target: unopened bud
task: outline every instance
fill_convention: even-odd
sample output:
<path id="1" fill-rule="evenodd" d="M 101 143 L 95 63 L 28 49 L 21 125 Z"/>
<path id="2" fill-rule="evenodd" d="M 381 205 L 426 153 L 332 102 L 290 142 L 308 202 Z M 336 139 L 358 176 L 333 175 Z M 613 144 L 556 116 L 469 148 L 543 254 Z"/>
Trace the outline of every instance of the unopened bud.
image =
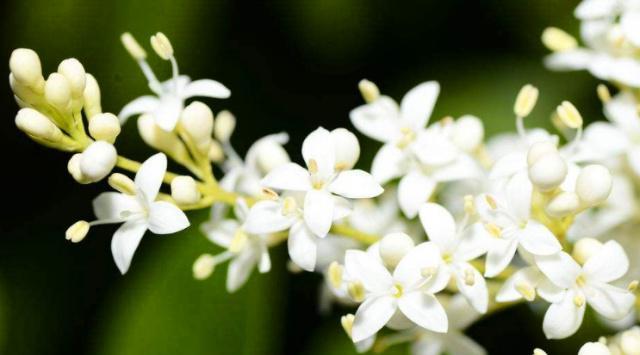
<path id="1" fill-rule="evenodd" d="M 555 144 L 550 141 L 541 141 L 532 144 L 527 153 L 527 162 L 528 166 L 531 166 L 539 160 L 540 158 L 549 154 L 557 154 L 557 149 Z"/>
<path id="2" fill-rule="evenodd" d="M 82 153 L 77 153 L 72 156 L 69 160 L 67 165 L 67 169 L 70 174 L 78 183 L 85 184 L 91 183 L 90 179 L 82 174 L 80 167 L 80 162 L 82 158 Z"/>
<path id="3" fill-rule="evenodd" d="M 45 99 L 54 107 L 61 111 L 66 111 L 70 108 L 71 98 L 71 87 L 69 82 L 66 77 L 59 73 L 51 73 L 45 84 Z"/>
<path id="4" fill-rule="evenodd" d="M 44 80 L 42 73 L 42 69 L 40 60 L 36 52 L 30 49 L 24 48 L 17 48 L 12 53 L 9 62 L 11 72 L 17 81 L 21 84 L 37 91 L 41 90 Z"/>
<path id="5" fill-rule="evenodd" d="M 93 75 L 86 73 L 86 82 L 84 91 L 83 96 L 84 103 L 83 108 L 87 117 L 90 118 L 97 114 L 102 113 L 101 100 L 101 94 L 99 86 L 97 81 Z"/>
<path id="6" fill-rule="evenodd" d="M 622 351 L 626 354 L 631 355 L 635 355 L 640 354 L 640 327 L 637 326 L 625 331 L 621 334 L 620 341 L 620 346 Z"/>
<path id="7" fill-rule="evenodd" d="M 382 238 L 380 242 L 379 249 L 380 256 L 387 267 L 391 268 L 395 268 L 401 260 L 415 245 L 413 239 L 404 233 L 391 233 Z"/>
<path id="8" fill-rule="evenodd" d="M 578 355 L 611 355 L 610 351 L 606 345 L 599 342 L 588 342 L 583 345 L 580 349 L 578 353 Z"/>
<path id="9" fill-rule="evenodd" d="M 82 154 L 80 162 L 80 170 L 83 176 L 85 176 L 93 182 L 98 181 L 109 175 L 112 170 L 115 166 L 117 158 L 117 153 L 115 147 L 111 144 L 104 141 L 96 141 L 87 147 Z"/>
<path id="10" fill-rule="evenodd" d="M 561 218 L 570 215 L 575 212 L 579 209 L 581 205 L 579 197 L 573 192 L 563 192 L 553 198 L 546 208 L 546 212 L 551 216 L 557 218 Z"/>
<path id="11" fill-rule="evenodd" d="M 535 87 L 529 84 L 523 86 L 519 92 L 514 105 L 514 112 L 517 117 L 527 117 L 535 106 L 539 94 L 539 90 Z"/>
<path id="12" fill-rule="evenodd" d="M 200 193 L 197 186 L 196 181 L 192 177 L 188 176 L 178 176 L 173 178 L 171 182 L 171 195 L 174 200 L 180 205 L 186 205 L 193 204 L 197 203 L 200 199 Z"/>
<path id="13" fill-rule="evenodd" d="M 261 172 L 266 175 L 274 169 L 287 163 L 290 162 L 290 157 L 284 148 L 277 142 L 273 140 L 266 140 L 259 143 L 256 149 L 256 162 Z"/>
<path id="14" fill-rule="evenodd" d="M 127 176 L 123 174 L 119 173 L 114 173 L 109 176 L 108 180 L 108 184 L 115 190 L 128 195 L 136 195 L 136 187 L 134 181 Z"/>
<path id="15" fill-rule="evenodd" d="M 90 224 L 84 220 L 80 220 L 75 223 L 69 227 L 66 231 L 65 236 L 66 239 L 74 243 L 81 242 L 87 235 L 90 228 Z"/>
<path id="16" fill-rule="evenodd" d="M 127 32 L 121 35 L 121 41 L 123 45 L 130 55 L 136 60 L 141 60 L 146 58 L 146 51 L 142 47 L 136 40 L 131 33 Z"/>
<path id="17" fill-rule="evenodd" d="M 193 277 L 198 280 L 202 280 L 206 279 L 211 276 L 215 268 L 215 259 L 213 255 L 207 254 L 203 254 L 197 258 L 192 267 Z"/>
<path id="18" fill-rule="evenodd" d="M 357 137 L 351 132 L 343 128 L 338 128 L 331 131 L 330 135 L 335 149 L 335 166 L 336 170 L 349 170 L 355 165 L 360 155 L 360 146 Z"/>
<path id="19" fill-rule="evenodd" d="M 179 162 L 185 162 L 189 160 L 189 155 L 182 141 L 172 132 L 168 132 L 159 127 L 152 116 L 148 114 L 143 114 L 138 118 L 137 123 L 139 133 L 143 140 L 150 146 L 170 156 L 175 160 Z"/>
<path id="20" fill-rule="evenodd" d="M 121 131 L 120 122 L 117 116 L 113 114 L 109 113 L 100 113 L 95 115 L 89 119 L 89 132 L 94 139 L 98 140 L 102 140 L 110 143 L 114 143 L 117 137 Z"/>
<path id="21" fill-rule="evenodd" d="M 214 140 L 212 140 L 209 147 L 208 154 L 209 160 L 215 163 L 219 163 L 223 161 L 225 156 L 224 151 L 222 147 L 218 141 Z"/>
<path id="22" fill-rule="evenodd" d="M 199 147 L 202 146 L 207 150 L 211 141 L 214 123 L 214 119 L 213 114 L 209 107 L 201 102 L 195 101 L 185 107 L 181 115 L 180 123 L 194 141 Z"/>
<path id="23" fill-rule="evenodd" d="M 550 50 L 556 52 L 560 52 L 569 50 L 573 49 L 577 47 L 577 42 L 575 38 L 566 32 L 558 28 L 552 27 L 548 27 L 543 31 L 542 36 L 542 41 L 545 46 Z"/>
<path id="24" fill-rule="evenodd" d="M 587 206 L 593 206 L 606 201 L 611 191 L 613 182 L 611 174 L 607 168 L 601 165 L 593 164 L 585 167 L 581 170 L 577 178 L 575 190 L 582 203 Z"/>
<path id="25" fill-rule="evenodd" d="M 215 136 L 219 141 L 223 143 L 227 142 L 235 130 L 236 120 L 234 116 L 231 112 L 225 110 L 218 113 L 216 117 L 214 128 Z"/>
<path id="26" fill-rule="evenodd" d="M 379 89 L 376 84 L 366 79 L 362 79 L 358 84 L 358 89 L 359 87 L 360 92 L 366 103 L 370 103 L 378 99 L 380 95 Z"/>
<path id="27" fill-rule="evenodd" d="M 553 154 L 547 154 L 537 159 L 533 164 L 529 166 L 528 173 L 529 178 L 533 184 L 537 188 L 541 191 L 551 191 L 560 185 L 564 180 L 568 171 L 567 165 L 563 158 L 557 153 Z"/>
<path id="28" fill-rule="evenodd" d="M 85 89 L 86 81 L 86 74 L 85 70 L 83 66 L 77 59 L 73 58 L 63 60 L 58 67 L 58 73 L 62 74 L 68 81 L 69 85 L 70 85 L 71 93 L 74 98 L 80 98 L 83 94 Z"/>
<path id="29" fill-rule="evenodd" d="M 475 116 L 465 115 L 456 120 L 455 123 L 452 140 L 456 146 L 466 152 L 471 152 L 480 146 L 484 138 L 484 128 L 481 120 Z"/>
<path id="30" fill-rule="evenodd" d="M 351 338 L 352 336 L 353 322 L 354 324 L 355 316 L 352 314 L 348 314 L 341 317 L 341 324 L 346 334 Z"/>
<path id="31" fill-rule="evenodd" d="M 165 60 L 169 60 L 173 55 L 174 51 L 172 46 L 168 38 L 161 32 L 159 32 L 152 36 L 151 37 L 150 42 L 152 47 L 159 57 Z"/>
<path id="32" fill-rule="evenodd" d="M 563 123 L 563 124 L 572 129 L 576 129 L 582 127 L 583 121 L 582 116 L 574 105 L 568 101 L 563 101 L 556 109 L 558 116 Z"/>
<path id="33" fill-rule="evenodd" d="M 51 142 L 61 142 L 65 135 L 62 132 L 54 123 L 41 113 L 31 108 L 22 108 L 17 114 L 15 120 L 16 126 L 21 130 L 30 136 Z"/>

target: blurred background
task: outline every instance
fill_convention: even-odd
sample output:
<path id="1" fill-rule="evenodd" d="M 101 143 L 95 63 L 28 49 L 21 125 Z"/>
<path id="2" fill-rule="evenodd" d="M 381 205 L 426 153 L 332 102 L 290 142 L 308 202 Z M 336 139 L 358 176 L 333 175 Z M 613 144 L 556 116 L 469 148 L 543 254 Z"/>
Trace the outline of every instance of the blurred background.
<path id="1" fill-rule="evenodd" d="M 239 123 L 232 142 L 243 153 L 257 137 L 284 130 L 292 134 L 288 148 L 296 160 L 303 136 L 320 125 L 330 128 L 349 127 L 348 111 L 363 102 L 356 87 L 362 77 L 375 81 L 385 93 L 398 99 L 413 86 L 425 80 L 438 80 L 443 88 L 431 120 L 450 115 L 475 114 L 484 120 L 489 134 L 513 129 L 512 105 L 519 88 L 527 82 L 540 87 L 540 102 L 526 124 L 548 126 L 550 112 L 565 98 L 574 102 L 588 121 L 603 118 L 595 90 L 597 82 L 585 73 L 552 73 L 543 68 L 542 59 L 546 52 L 539 40 L 542 30 L 551 24 L 578 34 L 578 24 L 571 14 L 578 1 L 531 0 L 527 1 L 430 1 L 410 2 L 358 0 L 294 0 L 266 2 L 171 0 L 125 1 L 50 0 L 6 1 L 0 5 L 0 49 L 6 61 L 15 47 L 29 47 L 40 53 L 45 73 L 54 71 L 61 60 L 74 56 L 100 81 L 104 110 L 117 113 L 126 102 L 148 91 L 141 72 L 119 43 L 120 33 L 130 31 L 148 48 L 148 36 L 162 30 L 172 41 L 182 72 L 194 78 L 214 78 L 233 90 L 230 100 L 205 100 L 216 111 L 227 108 L 236 114 Z M 191 278 L 191 266 L 198 254 L 218 251 L 195 227 L 179 235 L 145 238 L 126 277 L 119 274 L 110 254 L 110 236 L 116 227 L 95 228 L 84 242 L 74 246 L 64 239 L 64 230 L 77 219 L 92 219 L 91 199 L 106 188 L 106 183 L 84 186 L 76 184 L 66 171 L 68 155 L 38 146 L 16 130 L 13 121 L 17 109 L 7 84 L 0 86 L 3 119 L 1 131 L 3 203 L 0 230 L 0 354 L 349 354 L 354 353 L 338 322 L 343 309 L 323 317 L 317 313 L 318 276 L 288 274 L 283 247 L 274 252 L 274 268 L 268 275 L 254 275 L 248 284 L 233 296 L 224 291 L 225 270 L 217 270 L 211 279 L 199 283 Z M 551 353 L 575 353 L 580 341 L 596 339 L 601 330 L 585 327 L 569 341 L 545 342 L 539 315 L 524 305 L 485 319 L 468 332 L 492 354 L 530 354 L 534 346 L 544 347 Z M 132 119 L 118 140 L 119 152 L 141 161 L 152 152 L 142 144 Z M 363 137 L 364 168 L 379 145 Z M 169 65 L 151 55 L 151 64 L 160 76 L 169 76 Z M 194 226 L 208 217 L 208 210 L 191 215 Z M 406 348 L 391 348 L 392 353 L 406 353 Z"/>

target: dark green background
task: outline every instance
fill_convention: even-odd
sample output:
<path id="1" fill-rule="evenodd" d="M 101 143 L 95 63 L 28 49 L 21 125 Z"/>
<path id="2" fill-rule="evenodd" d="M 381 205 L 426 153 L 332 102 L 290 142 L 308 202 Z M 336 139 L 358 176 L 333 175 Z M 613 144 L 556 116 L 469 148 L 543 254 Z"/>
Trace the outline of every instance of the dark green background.
<path id="1" fill-rule="evenodd" d="M 532 0 L 528 1 L 348 1 L 344 0 L 251 2 L 235 1 L 93 1 L 12 0 L 0 5 L 1 51 L 6 61 L 14 47 L 29 47 L 39 52 L 46 73 L 54 70 L 62 59 L 75 56 L 100 81 L 105 111 L 117 112 L 126 102 L 148 91 L 143 76 L 119 43 L 119 34 L 129 30 L 148 48 L 148 36 L 162 30 L 171 38 L 182 71 L 196 78 L 215 78 L 230 87 L 233 97 L 224 101 L 207 100 L 214 110 L 231 109 L 238 117 L 238 127 L 232 141 L 242 153 L 259 136 L 285 130 L 292 135 L 289 149 L 296 159 L 301 141 L 315 126 L 349 127 L 348 110 L 362 103 L 356 84 L 364 76 L 378 83 L 382 91 L 399 99 L 409 89 L 424 80 L 438 80 L 443 88 L 433 118 L 471 113 L 483 118 L 490 133 L 513 129 L 512 104 L 519 87 L 529 82 L 540 87 L 541 99 L 527 125 L 547 125 L 549 114 L 564 99 L 573 100 L 588 121 L 602 118 L 594 89 L 597 82 L 584 73 L 548 73 L 540 62 L 545 52 L 538 37 L 545 26 L 558 25 L 576 33 L 578 26 L 571 13 L 577 1 Z M 224 270 L 218 270 L 208 282 L 193 282 L 190 272 L 192 262 L 200 253 L 217 251 L 195 228 L 179 235 L 164 237 L 148 236 L 141 245 L 128 275 L 121 277 L 111 259 L 109 239 L 114 227 L 95 228 L 84 242 L 74 246 L 64 239 L 65 228 L 79 218 L 92 219 L 91 198 L 106 188 L 106 183 L 79 186 L 66 174 L 67 155 L 37 146 L 14 128 L 13 119 L 17 109 L 6 84 L 2 86 L 2 183 L 3 201 L 0 230 L 0 354 L 209 354 L 352 353 L 338 321 L 341 311 L 327 317 L 317 316 L 317 276 L 287 274 L 284 249 L 276 250 L 272 273 L 254 278 L 234 296 L 224 292 Z M 597 331 L 587 330 L 568 341 L 548 343 L 542 339 L 541 322 L 524 306 L 477 323 L 470 333 L 493 354 L 529 354 L 534 345 L 558 351 L 565 345 L 572 354 L 581 338 L 596 339 Z M 117 143 L 120 153 L 142 160 L 151 153 L 137 137 L 135 124 L 129 123 Z M 365 167 L 378 145 L 363 138 Z M 163 76 L 170 72 L 167 64 L 151 56 L 151 65 Z M 194 225 L 208 216 L 205 211 L 193 215 Z"/>

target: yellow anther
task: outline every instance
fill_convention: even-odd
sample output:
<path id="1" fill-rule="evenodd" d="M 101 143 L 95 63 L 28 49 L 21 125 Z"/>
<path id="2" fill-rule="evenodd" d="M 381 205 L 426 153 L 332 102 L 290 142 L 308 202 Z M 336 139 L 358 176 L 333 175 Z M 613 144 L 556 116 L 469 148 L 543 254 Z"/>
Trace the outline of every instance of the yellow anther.
<path id="1" fill-rule="evenodd" d="M 318 165 L 316 160 L 314 159 L 310 159 L 308 163 L 308 169 L 311 174 L 315 174 L 318 173 Z"/>
<path id="2" fill-rule="evenodd" d="M 380 94 L 379 88 L 376 85 L 376 84 L 366 79 L 363 79 L 358 83 L 358 87 L 362 96 L 366 103 L 370 103 L 374 101 L 379 98 Z"/>
<path id="3" fill-rule="evenodd" d="M 557 107 L 556 111 L 560 120 L 561 120 L 563 124 L 572 129 L 576 129 L 582 126 L 583 122 L 582 116 L 577 109 L 570 101 L 564 101 Z"/>
<path id="4" fill-rule="evenodd" d="M 474 199 L 472 195 L 467 195 L 465 196 L 464 197 L 464 210 L 466 214 L 470 215 L 474 215 L 476 212 Z"/>
<path id="5" fill-rule="evenodd" d="M 286 216 L 287 215 L 289 215 L 293 213 L 297 210 L 297 204 L 294 198 L 290 196 L 287 196 L 283 201 L 282 214 Z"/>
<path id="6" fill-rule="evenodd" d="M 542 37 L 542 41 L 545 46 L 552 51 L 557 52 L 565 51 L 573 49 L 577 47 L 577 40 L 572 36 L 566 32 L 558 28 L 552 27 L 547 27 L 543 32 Z"/>
<path id="7" fill-rule="evenodd" d="M 467 286 L 473 286 L 475 283 L 475 275 L 472 269 L 466 269 L 464 272 L 464 281 Z"/>
<path id="8" fill-rule="evenodd" d="M 90 224 L 84 220 L 80 220 L 75 223 L 69 227 L 66 231 L 65 236 L 66 239 L 74 243 L 81 242 L 87 235 L 90 228 Z"/>
<path id="9" fill-rule="evenodd" d="M 392 291 L 392 295 L 397 298 L 398 298 L 402 297 L 403 293 L 403 289 L 402 285 L 398 284 L 395 284 L 393 287 Z"/>
<path id="10" fill-rule="evenodd" d="M 159 32 L 152 36 L 151 37 L 150 42 L 152 47 L 158 56 L 165 60 L 169 60 L 173 55 L 174 51 L 172 46 L 168 38 L 163 33 Z"/>
<path id="11" fill-rule="evenodd" d="M 537 88 L 529 84 L 527 84 L 521 88 L 517 96 L 514 106 L 514 112 L 517 117 L 527 117 L 535 106 L 538 98 L 539 92 Z"/>
<path id="12" fill-rule="evenodd" d="M 347 335 L 351 338 L 352 336 L 352 330 L 355 317 L 353 314 L 347 314 L 341 317 L 341 324 L 343 328 Z"/>
<path id="13" fill-rule="evenodd" d="M 586 281 L 583 275 L 579 275 L 576 280 L 576 285 L 580 287 L 584 287 L 586 285 Z"/>
<path id="14" fill-rule="evenodd" d="M 608 103 L 611 99 L 611 94 L 607 86 L 603 84 L 599 84 L 597 87 L 597 94 L 602 103 Z"/>
<path id="15" fill-rule="evenodd" d="M 454 118 L 451 116 L 444 116 L 438 123 L 442 126 L 446 126 L 451 124 L 454 123 Z"/>
<path id="16" fill-rule="evenodd" d="M 489 222 L 484 224 L 485 229 L 493 236 L 497 238 L 501 237 L 502 233 L 502 229 L 500 227 L 493 223 Z"/>
<path id="17" fill-rule="evenodd" d="M 146 58 L 146 52 L 130 33 L 126 32 L 121 35 L 121 42 L 125 48 L 134 59 L 139 60 Z"/>
<path id="18" fill-rule="evenodd" d="M 528 283 L 524 281 L 520 281 L 516 283 L 515 288 L 523 297 L 527 301 L 531 302 L 535 300 L 536 294 L 534 287 L 532 286 Z"/>
<path id="19" fill-rule="evenodd" d="M 243 229 L 240 228 L 236 230 L 236 231 L 229 247 L 228 250 L 234 253 L 237 253 L 243 250 L 247 244 L 248 238 L 247 234 L 245 233 Z"/>
<path id="20" fill-rule="evenodd" d="M 430 278 L 434 276 L 437 272 L 438 271 L 438 267 L 436 266 L 430 266 L 423 268 L 421 271 L 421 276 L 425 278 Z"/>
<path id="21" fill-rule="evenodd" d="M 338 262 L 335 261 L 330 264 L 328 271 L 328 278 L 329 282 L 332 287 L 337 289 L 338 287 L 339 289 L 342 284 L 343 272 L 343 266 L 338 263 Z"/>
<path id="22" fill-rule="evenodd" d="M 585 298 L 584 297 L 580 295 L 576 295 L 573 299 L 573 302 L 576 307 L 580 307 L 584 306 L 585 302 Z"/>
<path id="23" fill-rule="evenodd" d="M 362 302 L 364 299 L 365 295 L 365 291 L 364 287 L 362 283 L 358 281 L 354 281 L 356 282 L 350 282 L 347 286 L 347 290 L 349 295 L 353 301 L 358 302 Z"/>
<path id="24" fill-rule="evenodd" d="M 497 209 L 497 203 L 495 199 L 490 195 L 485 195 L 485 200 L 491 209 Z"/>
<path id="25" fill-rule="evenodd" d="M 400 129 L 402 136 L 398 142 L 396 143 L 397 147 L 402 149 L 407 147 L 408 146 L 415 140 L 416 136 L 415 132 L 410 128 L 408 127 L 404 127 Z"/>
<path id="26" fill-rule="evenodd" d="M 114 189 L 124 194 L 131 195 L 136 195 L 136 187 L 134 182 L 130 178 L 123 174 L 119 173 L 114 173 L 109 176 L 108 180 L 108 184 Z"/>
<path id="27" fill-rule="evenodd" d="M 215 268 L 215 257 L 209 254 L 203 254 L 193 263 L 192 269 L 193 277 L 198 280 L 203 280 L 209 277 L 213 272 Z"/>
<path id="28" fill-rule="evenodd" d="M 271 200 L 277 200 L 279 196 L 274 190 L 267 188 L 262 188 L 261 192 L 264 199 Z"/>
<path id="29" fill-rule="evenodd" d="M 442 254 L 442 258 L 444 262 L 448 264 L 452 262 L 453 261 L 453 257 L 450 253 L 446 253 L 446 252 Z"/>
<path id="30" fill-rule="evenodd" d="M 635 292 L 637 289 L 639 285 L 639 281 L 637 280 L 633 280 L 628 284 L 627 289 L 631 292 Z"/>

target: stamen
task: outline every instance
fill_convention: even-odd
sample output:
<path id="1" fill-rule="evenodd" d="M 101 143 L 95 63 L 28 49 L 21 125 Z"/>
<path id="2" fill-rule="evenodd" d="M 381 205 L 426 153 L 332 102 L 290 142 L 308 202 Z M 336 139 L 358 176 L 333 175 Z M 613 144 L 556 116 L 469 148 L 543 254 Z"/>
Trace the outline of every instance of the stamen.
<path id="1" fill-rule="evenodd" d="M 500 238 L 502 234 L 502 229 L 494 223 L 489 222 L 484 224 L 485 229 L 493 236 L 497 238 Z"/>
<path id="2" fill-rule="evenodd" d="M 584 275 L 579 275 L 576 280 L 576 285 L 578 285 L 580 287 L 584 287 L 586 285 L 586 281 L 584 277 Z"/>
<path id="3" fill-rule="evenodd" d="M 599 84 L 597 87 L 597 94 L 602 103 L 608 103 L 611 99 L 611 94 L 607 86 L 603 84 Z"/>
<path id="4" fill-rule="evenodd" d="M 316 160 L 314 159 L 310 159 L 308 165 L 308 169 L 311 174 L 317 174 L 318 172 L 318 165 Z"/>
<path id="5" fill-rule="evenodd" d="M 347 335 L 351 338 L 352 336 L 352 330 L 355 317 L 353 314 L 347 314 L 341 317 L 341 324 L 343 328 Z"/>
<path id="6" fill-rule="evenodd" d="M 637 289 L 639 285 L 639 281 L 637 280 L 633 280 L 628 284 L 627 289 L 631 292 L 635 292 Z"/>
<path id="7" fill-rule="evenodd" d="M 535 299 L 536 295 L 535 289 L 528 283 L 524 281 L 518 281 L 520 282 L 516 283 L 515 288 L 523 297 L 523 298 L 529 302 L 531 302 Z"/>
<path id="8" fill-rule="evenodd" d="M 572 36 L 566 32 L 558 28 L 552 27 L 547 27 L 543 32 L 542 37 L 542 41 L 545 46 L 552 51 L 557 52 L 565 51 L 573 49 L 577 47 L 577 40 Z"/>
<path id="9" fill-rule="evenodd" d="M 365 291 L 364 287 L 362 283 L 358 281 L 354 281 L 356 282 L 352 282 L 347 285 L 347 290 L 349 295 L 352 299 L 353 301 L 358 302 L 362 302 L 364 299 L 365 295 Z"/>
<path id="10" fill-rule="evenodd" d="M 262 190 L 261 190 L 263 198 L 269 200 L 276 200 L 280 197 L 279 196 L 274 190 L 267 188 L 262 188 Z"/>
<path id="11" fill-rule="evenodd" d="M 334 288 L 338 289 L 342 285 L 343 271 L 343 267 L 337 262 L 335 261 L 330 264 L 328 271 L 328 277 L 330 285 Z"/>
<path id="12" fill-rule="evenodd" d="M 290 196 L 289 196 L 284 199 L 283 204 L 282 210 L 282 214 L 286 216 L 291 214 L 295 212 L 297 209 L 297 204 L 294 198 Z"/>
<path id="13" fill-rule="evenodd" d="M 438 266 L 430 266 L 423 268 L 421 271 L 421 276 L 425 278 L 426 279 L 428 279 L 432 277 L 436 274 L 438 270 Z"/>
<path id="14" fill-rule="evenodd" d="M 66 239 L 74 243 L 80 242 L 85 238 L 89 231 L 90 227 L 90 223 L 81 219 L 69 227 L 66 231 L 65 236 Z"/>
<path id="15" fill-rule="evenodd" d="M 464 281 L 467 286 L 473 286 L 475 283 L 475 275 L 472 269 L 466 269 L 464 272 Z"/>
<path id="16" fill-rule="evenodd" d="M 464 197 L 464 210 L 467 215 L 471 216 L 475 215 L 476 211 L 473 195 L 467 195 L 465 196 Z"/>
<path id="17" fill-rule="evenodd" d="M 573 302 L 576 307 L 580 307 L 584 306 L 585 302 L 585 298 L 584 297 L 580 295 L 576 295 L 573 299 Z"/>
<path id="18" fill-rule="evenodd" d="M 378 99 L 380 95 L 380 92 L 376 84 L 366 79 L 363 79 L 358 83 L 358 87 L 363 98 L 366 103 L 370 103 Z"/>
<path id="19" fill-rule="evenodd" d="M 527 84 L 521 88 L 517 96 L 514 106 L 514 112 L 516 116 L 522 118 L 527 117 L 535 106 L 539 95 L 539 92 L 537 88 L 529 84 Z"/>
<path id="20" fill-rule="evenodd" d="M 497 210 L 497 203 L 495 199 L 490 195 L 485 195 L 485 200 L 491 209 L 495 210 L 496 208 Z"/>
<path id="21" fill-rule="evenodd" d="M 395 284 L 392 289 L 392 296 L 396 298 L 398 298 L 402 297 L 403 293 L 403 286 L 400 284 Z"/>

